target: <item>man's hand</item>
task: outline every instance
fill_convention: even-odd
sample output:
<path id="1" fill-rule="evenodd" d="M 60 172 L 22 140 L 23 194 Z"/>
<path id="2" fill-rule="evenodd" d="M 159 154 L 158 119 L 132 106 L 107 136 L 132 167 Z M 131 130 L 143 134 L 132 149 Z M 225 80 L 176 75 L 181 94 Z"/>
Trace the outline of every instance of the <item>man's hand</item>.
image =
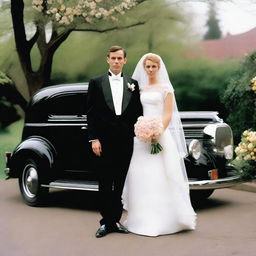
<path id="1" fill-rule="evenodd" d="M 97 156 L 101 156 L 102 151 L 101 144 L 99 140 L 95 140 L 93 141 L 92 142 L 92 149 L 93 151 Z"/>

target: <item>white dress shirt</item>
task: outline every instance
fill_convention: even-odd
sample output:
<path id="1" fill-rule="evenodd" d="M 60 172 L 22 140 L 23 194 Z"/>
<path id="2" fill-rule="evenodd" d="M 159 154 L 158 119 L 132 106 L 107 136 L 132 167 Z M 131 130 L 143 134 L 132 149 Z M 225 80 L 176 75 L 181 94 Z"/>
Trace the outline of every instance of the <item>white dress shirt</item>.
<path id="1" fill-rule="evenodd" d="M 111 89 L 114 106 L 116 115 L 121 115 L 122 111 L 123 90 L 123 78 L 120 73 L 116 75 L 109 71 L 111 74 L 111 76 L 109 76 L 109 80 Z"/>
<path id="2" fill-rule="evenodd" d="M 122 107 L 123 91 L 123 78 L 120 73 L 117 75 L 113 74 L 109 69 L 110 74 L 111 72 L 111 77 L 109 74 L 109 79 L 111 90 L 114 106 L 116 115 L 121 115 L 122 111 Z M 97 140 L 99 139 L 95 139 L 93 140 L 89 140 L 89 142 L 92 142 Z"/>

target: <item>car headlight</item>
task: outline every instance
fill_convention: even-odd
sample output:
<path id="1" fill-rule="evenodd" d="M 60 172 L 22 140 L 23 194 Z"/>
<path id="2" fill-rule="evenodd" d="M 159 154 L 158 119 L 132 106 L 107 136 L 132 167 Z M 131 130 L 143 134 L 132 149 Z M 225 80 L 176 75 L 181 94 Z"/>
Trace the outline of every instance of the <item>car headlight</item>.
<path id="1" fill-rule="evenodd" d="M 196 160 L 198 160 L 201 154 L 201 144 L 199 140 L 195 139 L 194 139 L 190 142 L 189 147 L 189 154 Z"/>
<path id="2" fill-rule="evenodd" d="M 219 123 L 221 124 L 213 124 L 209 125 L 204 128 L 204 133 L 212 137 L 212 141 L 214 146 L 213 151 L 217 154 L 221 156 L 223 156 L 227 159 L 232 159 L 233 157 L 233 135 L 230 126 L 224 123 Z"/>
<path id="3" fill-rule="evenodd" d="M 226 159 L 233 159 L 233 145 L 228 145 L 224 147 L 224 154 Z"/>

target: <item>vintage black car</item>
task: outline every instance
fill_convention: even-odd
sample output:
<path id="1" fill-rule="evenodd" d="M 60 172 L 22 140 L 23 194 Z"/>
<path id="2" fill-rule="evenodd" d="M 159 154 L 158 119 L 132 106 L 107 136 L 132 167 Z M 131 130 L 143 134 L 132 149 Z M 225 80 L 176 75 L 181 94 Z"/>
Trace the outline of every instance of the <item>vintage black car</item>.
<path id="1" fill-rule="evenodd" d="M 86 101 L 88 84 L 67 84 L 47 87 L 41 90 L 33 96 L 27 107 L 21 143 L 16 147 L 12 153 L 6 153 L 6 167 L 5 172 L 8 178 L 18 178 L 21 194 L 25 202 L 32 207 L 46 202 L 49 188 L 53 188 L 98 191 L 97 174 L 94 169 L 93 161 L 95 157 L 91 151 L 87 136 Z M 192 199 L 201 200 L 210 196 L 214 189 L 232 186 L 240 182 L 239 178 L 232 173 L 232 166 L 227 163 L 233 158 L 233 140 L 231 128 L 219 118 L 217 112 L 196 112 L 180 112 L 184 129 L 189 155 L 185 160 Z"/>

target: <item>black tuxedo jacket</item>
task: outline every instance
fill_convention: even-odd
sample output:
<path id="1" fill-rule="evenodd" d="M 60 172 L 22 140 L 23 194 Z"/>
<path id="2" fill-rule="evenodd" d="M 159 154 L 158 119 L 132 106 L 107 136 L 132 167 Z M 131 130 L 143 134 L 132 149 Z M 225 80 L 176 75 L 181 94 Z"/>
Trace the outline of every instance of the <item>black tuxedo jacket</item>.
<path id="1" fill-rule="evenodd" d="M 123 136 L 128 137 L 134 137 L 134 125 L 138 117 L 142 115 L 142 106 L 140 100 L 139 88 L 137 81 L 124 75 L 123 78 L 123 87 L 122 114 L 118 117 L 115 112 L 111 89 L 109 80 L 108 73 L 104 74 L 90 80 L 89 84 L 87 100 L 87 110 L 88 132 L 89 140 L 98 139 L 102 142 L 103 141 L 110 140 L 114 139 L 116 134 L 120 134 L 120 130 L 124 131 L 122 132 Z M 128 88 L 128 83 L 136 85 L 133 91 Z M 123 138 L 118 138 L 121 140 Z"/>

